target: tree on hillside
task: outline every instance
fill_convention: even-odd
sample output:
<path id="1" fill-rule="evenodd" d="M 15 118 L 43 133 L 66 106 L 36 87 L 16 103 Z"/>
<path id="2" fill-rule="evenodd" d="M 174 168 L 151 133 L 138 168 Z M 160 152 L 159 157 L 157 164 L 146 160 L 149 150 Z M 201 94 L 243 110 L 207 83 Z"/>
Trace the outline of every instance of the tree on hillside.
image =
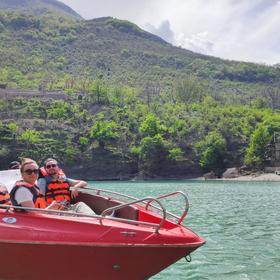
<path id="1" fill-rule="evenodd" d="M 13 137 L 13 140 L 15 140 L 17 136 L 19 129 L 18 125 L 14 122 L 10 122 L 7 126 L 8 129 L 10 130 Z"/>
<path id="2" fill-rule="evenodd" d="M 140 162 L 140 170 L 145 174 L 151 176 L 156 175 L 161 166 L 161 163 L 166 159 L 168 154 L 168 150 L 165 144 L 163 134 L 166 130 L 165 126 L 161 124 L 161 120 L 158 117 L 151 113 L 149 113 L 143 120 L 140 125 L 139 130 L 141 134 L 142 138 L 140 141 L 140 145 L 132 148 L 132 153 L 137 154 L 139 158 Z"/>
<path id="3" fill-rule="evenodd" d="M 1 139 L 2 141 L 4 137 L 10 139 L 11 147 L 12 145 L 13 149 L 17 149 L 19 132 L 20 131 L 19 127 L 17 123 L 12 121 L 13 122 L 9 122 L 7 125 L 3 126 L 0 132 Z M 2 134 L 2 131 L 5 132 Z M 5 136 L 2 138 L 2 135 Z"/>
<path id="4" fill-rule="evenodd" d="M 159 84 L 147 83 L 144 88 L 142 94 L 144 97 L 145 95 L 146 102 L 149 107 L 154 97 L 159 96 L 160 92 L 161 89 Z"/>
<path id="5" fill-rule="evenodd" d="M 34 129 L 30 129 L 28 128 L 22 133 L 19 139 L 19 140 L 23 142 L 25 147 L 23 153 L 23 155 L 28 157 L 36 159 L 38 158 L 41 151 L 40 146 L 39 148 L 41 141 L 42 141 L 40 132 Z"/>
<path id="6" fill-rule="evenodd" d="M 189 103 L 194 102 L 201 101 L 205 95 L 205 94 L 204 90 L 199 81 L 196 77 L 193 76 L 189 76 L 184 79 L 176 82 L 174 87 L 175 93 L 176 98 L 180 101 L 184 103 Z"/>
<path id="7" fill-rule="evenodd" d="M 270 108 L 275 109 L 279 109 L 280 107 L 280 89 L 278 88 L 272 87 L 268 87 L 264 89 L 262 93 L 262 96 L 266 97 L 270 106 Z"/>
<path id="8" fill-rule="evenodd" d="M 113 140 L 119 139 L 119 135 L 117 131 L 117 123 L 114 121 L 99 120 L 94 123 L 94 124 L 90 129 L 90 137 L 98 141 L 99 147 L 103 148 L 107 145 Z"/>
<path id="9" fill-rule="evenodd" d="M 98 80 L 94 82 L 93 82 L 90 88 L 88 95 L 89 102 L 101 105 L 102 104 L 106 104 L 109 102 L 108 89 L 104 83 L 102 81 Z"/>
<path id="10" fill-rule="evenodd" d="M 267 146 L 270 142 L 272 140 L 272 136 L 269 132 L 267 126 L 262 123 L 260 123 L 255 130 L 251 136 L 248 148 L 247 148 L 245 156 L 245 163 L 253 167 L 258 168 L 262 166 L 266 159 L 266 156 Z"/>
<path id="11" fill-rule="evenodd" d="M 136 153 L 139 155 L 140 163 L 140 170 L 146 175 L 153 176 L 157 174 L 161 167 L 161 165 L 166 158 L 168 154 L 167 148 L 165 146 L 163 137 L 159 134 L 157 134 L 153 136 L 147 136 L 143 138 L 142 139 L 140 143 L 139 147 L 133 149 L 132 152 Z"/>
<path id="12" fill-rule="evenodd" d="M 162 125 L 160 119 L 156 116 L 153 114 L 151 113 L 146 116 L 146 117 L 142 122 L 140 126 L 139 131 L 145 136 L 154 136 L 157 134 L 163 133 L 166 129 L 164 125 Z"/>
<path id="13" fill-rule="evenodd" d="M 207 170 L 219 170 L 219 169 L 224 167 L 223 164 L 224 157 L 226 145 L 226 141 L 225 140 L 221 134 L 215 131 L 212 131 L 205 136 L 205 138 L 196 143 L 195 147 L 200 160 L 199 162 L 202 167 Z"/>
<path id="14" fill-rule="evenodd" d="M 61 119 L 65 119 L 69 118 L 69 116 L 71 112 L 71 105 L 63 101 L 55 101 L 51 108 L 47 109 L 47 112 L 48 118 Z"/>

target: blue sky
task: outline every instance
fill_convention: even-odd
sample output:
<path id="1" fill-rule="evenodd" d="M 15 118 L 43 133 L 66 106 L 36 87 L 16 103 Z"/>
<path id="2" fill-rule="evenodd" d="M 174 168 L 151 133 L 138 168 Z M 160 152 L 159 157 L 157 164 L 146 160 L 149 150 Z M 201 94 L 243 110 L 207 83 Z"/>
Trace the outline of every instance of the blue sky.
<path id="1" fill-rule="evenodd" d="M 182 47 L 197 52 L 232 60 L 246 61 L 270 64 L 275 64 L 280 63 L 280 34 L 279 30 L 280 24 L 280 0 L 60 0 L 69 6 L 86 19 L 91 19 L 106 16 L 110 16 L 131 21 L 144 29 L 161 37 L 174 45 Z"/>

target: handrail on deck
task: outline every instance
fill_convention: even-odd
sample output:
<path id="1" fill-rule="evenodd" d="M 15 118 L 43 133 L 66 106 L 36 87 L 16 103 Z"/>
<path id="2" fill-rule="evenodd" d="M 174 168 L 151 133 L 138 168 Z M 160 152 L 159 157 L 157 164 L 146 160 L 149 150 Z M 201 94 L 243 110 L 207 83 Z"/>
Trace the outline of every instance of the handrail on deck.
<path id="1" fill-rule="evenodd" d="M 185 201 L 185 208 L 181 216 L 180 217 L 168 211 L 165 213 L 171 216 L 177 220 L 177 224 L 181 224 L 188 212 L 189 208 L 189 202 L 187 197 L 185 193 L 181 191 L 177 191 L 175 192 L 166 194 L 156 198 L 157 200 L 165 198 L 170 196 L 177 195 L 182 195 Z M 120 196 L 121 197 L 128 198 L 134 200 L 134 204 L 138 199 L 137 198 L 127 195 L 112 191 L 108 190 L 85 187 L 85 188 L 79 190 L 81 190 L 86 189 L 91 191 L 95 191 L 97 195 L 100 195 L 102 193 L 106 193 Z M 146 211 L 149 205 L 150 205 L 156 209 L 158 210 L 162 210 L 160 208 L 156 206 L 151 204 L 153 202 L 150 201 L 146 202 Z"/>
<path id="2" fill-rule="evenodd" d="M 175 192 L 163 195 L 159 197 L 157 197 L 157 200 L 165 198 L 176 195 L 182 195 L 185 201 L 185 208 L 181 216 L 178 220 L 178 224 L 181 224 L 184 219 L 186 216 L 188 212 L 189 206 L 188 198 L 187 198 L 186 194 L 180 191 L 177 191 Z M 152 201 L 149 201 L 146 205 L 146 211 L 148 208 L 150 204 L 151 206 Z M 177 218 L 178 218 L 177 216 L 173 215 L 171 216 L 173 216 Z"/>
<path id="3" fill-rule="evenodd" d="M 99 215 L 103 216 L 100 218 L 100 223 L 102 226 L 102 220 L 108 212 L 113 212 L 120 209 L 124 208 L 131 205 L 146 201 L 148 201 L 148 203 L 153 202 L 157 202 L 161 208 L 163 215 L 162 213 L 162 218 L 155 231 L 157 233 L 165 221 L 166 219 L 166 210 L 161 203 L 157 198 L 150 197 L 146 197 L 146 198 L 136 200 L 131 202 L 125 203 L 115 206 L 106 209 Z"/>
<path id="4" fill-rule="evenodd" d="M 116 192 L 108 190 L 100 189 L 85 187 L 82 188 L 80 188 L 79 191 L 87 190 L 94 191 L 95 191 L 97 195 L 101 195 L 99 194 L 104 193 L 112 194 L 127 198 L 135 200 L 137 200 L 139 199 L 131 196 Z"/>

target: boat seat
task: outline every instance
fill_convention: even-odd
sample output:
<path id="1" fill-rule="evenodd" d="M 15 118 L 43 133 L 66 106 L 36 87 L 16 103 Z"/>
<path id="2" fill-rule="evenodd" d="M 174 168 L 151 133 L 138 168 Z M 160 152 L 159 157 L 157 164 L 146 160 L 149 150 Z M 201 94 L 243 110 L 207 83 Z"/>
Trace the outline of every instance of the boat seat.
<path id="1" fill-rule="evenodd" d="M 99 215 L 100 214 L 105 210 L 111 207 L 113 207 L 122 204 L 122 202 L 115 199 L 114 198 L 106 197 L 98 195 L 94 195 L 86 193 L 79 193 L 78 197 L 75 199 L 74 203 L 79 202 L 83 202 L 90 206 L 95 213 Z M 138 214 L 139 211 L 135 206 L 131 205 L 115 211 L 114 216 L 115 217 L 126 219 L 134 220 L 138 220 Z"/>

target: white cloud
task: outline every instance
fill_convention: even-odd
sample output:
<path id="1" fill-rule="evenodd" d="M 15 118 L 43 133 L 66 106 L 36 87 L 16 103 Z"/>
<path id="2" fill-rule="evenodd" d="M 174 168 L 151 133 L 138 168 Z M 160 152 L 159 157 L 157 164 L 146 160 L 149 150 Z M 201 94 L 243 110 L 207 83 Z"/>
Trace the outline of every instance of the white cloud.
<path id="1" fill-rule="evenodd" d="M 62 2 L 70 6 L 84 17 L 88 19 L 104 16 L 111 16 L 132 21 L 141 27 L 161 37 L 169 42 L 200 53 L 207 54 L 229 59 L 257 62 L 265 62 L 271 64 L 280 63 L 280 44 L 279 21 L 280 7 L 279 0 L 168 0 L 105 0 L 101 1 L 95 0 L 63 0 Z"/>
<path id="2" fill-rule="evenodd" d="M 170 27 L 170 22 L 167 20 L 165 20 L 161 22 L 161 24 L 157 27 L 156 27 L 150 24 L 146 24 L 142 27 L 146 30 L 156 35 L 157 35 L 166 41 L 172 44 L 174 44 L 175 43 L 174 34 Z"/>
<path id="3" fill-rule="evenodd" d="M 201 32 L 196 34 L 192 34 L 190 37 L 186 37 L 183 33 L 180 33 L 176 34 L 176 45 L 181 46 L 187 49 L 189 49 L 195 52 L 212 55 L 213 53 L 213 46 L 215 44 L 208 39 L 208 34 L 205 30 L 205 32 Z"/>

